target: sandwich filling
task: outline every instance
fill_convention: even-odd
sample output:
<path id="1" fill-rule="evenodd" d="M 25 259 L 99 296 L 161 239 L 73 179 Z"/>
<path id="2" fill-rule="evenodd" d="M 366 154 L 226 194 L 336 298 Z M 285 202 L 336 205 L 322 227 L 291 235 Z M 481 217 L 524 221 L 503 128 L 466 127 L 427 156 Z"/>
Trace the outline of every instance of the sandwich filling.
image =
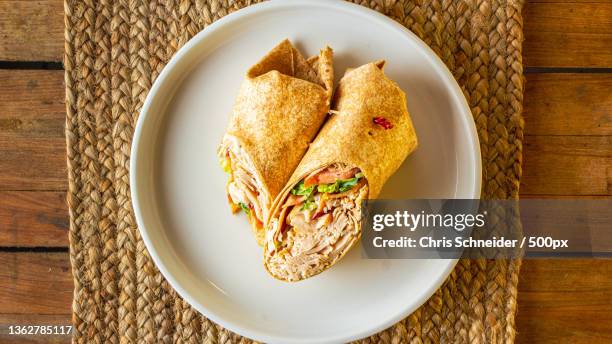
<path id="1" fill-rule="evenodd" d="M 223 141 L 218 153 L 223 170 L 228 174 L 228 181 L 226 187 L 227 198 L 233 214 L 242 210 L 247 216 L 259 245 L 263 245 L 264 233 L 264 224 L 270 204 L 270 200 L 261 183 L 254 172 L 253 166 L 244 150 L 238 143 L 226 138 Z"/>
<path id="2" fill-rule="evenodd" d="M 367 198 L 368 190 L 367 182 L 360 169 L 342 164 L 334 164 L 309 174 L 293 187 L 271 218 L 266 236 L 266 267 L 273 276 L 282 280 L 295 281 L 310 277 L 323 271 L 343 256 L 354 245 L 361 233 L 361 201 Z"/>

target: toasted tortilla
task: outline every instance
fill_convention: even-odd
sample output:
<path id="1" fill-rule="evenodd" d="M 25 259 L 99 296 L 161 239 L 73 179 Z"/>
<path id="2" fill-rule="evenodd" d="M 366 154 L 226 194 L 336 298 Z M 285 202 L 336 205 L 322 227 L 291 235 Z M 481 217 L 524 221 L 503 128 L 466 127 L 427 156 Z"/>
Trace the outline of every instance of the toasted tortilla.
<path id="1" fill-rule="evenodd" d="M 332 48 L 327 47 L 322 50 L 319 55 L 306 60 L 301 54 L 288 40 L 284 40 L 248 70 L 235 102 L 231 119 L 221 145 L 221 149 L 230 148 L 240 152 L 244 167 L 256 181 L 257 193 L 263 193 L 263 219 L 259 219 L 265 223 L 272 202 L 284 186 L 303 156 L 325 120 L 329 110 L 333 88 Z M 263 238 L 263 230 L 255 235 L 261 245 Z"/>

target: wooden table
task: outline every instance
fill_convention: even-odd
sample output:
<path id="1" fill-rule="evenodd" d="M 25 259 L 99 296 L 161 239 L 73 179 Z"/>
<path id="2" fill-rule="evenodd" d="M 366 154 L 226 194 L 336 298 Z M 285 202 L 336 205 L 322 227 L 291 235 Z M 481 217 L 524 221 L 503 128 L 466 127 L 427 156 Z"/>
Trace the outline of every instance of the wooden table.
<path id="1" fill-rule="evenodd" d="M 63 6 L 61 0 L 19 1 L 0 0 L 0 342 L 13 342 L 18 338 L 5 336 L 8 324 L 70 324 L 72 285 L 68 248 L 68 217 L 65 199 L 67 181 L 64 127 L 64 74 L 62 68 L 63 44 Z M 524 58 L 526 67 L 524 167 L 521 194 L 526 197 L 609 197 L 612 193 L 612 1 L 539 0 L 530 2 L 526 9 Z M 612 341 L 612 260 L 530 260 L 524 262 L 519 282 L 518 341 L 523 343 L 542 342 L 604 343 Z M 21 337 L 22 342 L 69 342 L 68 336 L 50 337 Z"/>

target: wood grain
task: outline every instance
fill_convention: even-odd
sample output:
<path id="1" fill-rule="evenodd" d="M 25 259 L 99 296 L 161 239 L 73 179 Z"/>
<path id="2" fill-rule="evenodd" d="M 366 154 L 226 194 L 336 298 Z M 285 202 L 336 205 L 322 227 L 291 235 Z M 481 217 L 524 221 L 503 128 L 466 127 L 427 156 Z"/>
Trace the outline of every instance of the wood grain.
<path id="1" fill-rule="evenodd" d="M 68 234 L 69 220 L 65 192 L 45 192 L 41 191 L 35 192 L 24 191 L 16 192 L 0 192 L 0 247 L 68 247 Z"/>
<path id="2" fill-rule="evenodd" d="M 518 331 L 517 343 L 557 343 L 561 342 L 582 343 L 608 343 L 612 341 L 612 318 L 608 315 L 612 302 L 612 260 L 530 260 L 524 261 L 519 278 L 519 286 L 517 324 Z"/>
<path id="3" fill-rule="evenodd" d="M 66 112 L 64 100 L 65 96 L 64 71 L 60 70 L 0 70 L 0 110 L 0 128 L 2 132 L 18 136 L 28 135 L 37 136 L 64 137 L 64 122 Z"/>
<path id="4" fill-rule="evenodd" d="M 526 84 L 524 104 L 525 131 L 526 135 L 612 135 L 612 74 L 569 74 L 547 73 L 545 74 L 527 74 L 526 79 Z"/>
<path id="5" fill-rule="evenodd" d="M 528 3 L 525 10 L 524 27 L 524 62 L 527 66 L 548 67 L 612 67 L 612 2 L 604 3 L 584 3 L 580 4 L 566 3 Z"/>
<path id="6" fill-rule="evenodd" d="M 524 158 L 523 175 L 521 181 L 521 193 L 531 195 L 612 195 L 612 136 L 526 136 L 524 142 Z"/>
<path id="7" fill-rule="evenodd" d="M 73 284 L 71 274 L 69 258 L 67 252 L 53 253 L 23 252 L 0 252 L 0 314 L 45 314 L 49 315 L 70 314 Z"/>
<path id="8" fill-rule="evenodd" d="M 0 60 L 17 61 L 61 61 L 63 57 L 64 42 L 63 37 L 63 4 L 62 0 L 16 1 L 1 0 L 0 5 Z"/>
<path id="9" fill-rule="evenodd" d="M 0 70 L 0 191 L 13 190 L 65 190 L 67 186 L 66 157 L 64 130 L 65 115 L 64 98 L 63 71 L 46 71 Z"/>

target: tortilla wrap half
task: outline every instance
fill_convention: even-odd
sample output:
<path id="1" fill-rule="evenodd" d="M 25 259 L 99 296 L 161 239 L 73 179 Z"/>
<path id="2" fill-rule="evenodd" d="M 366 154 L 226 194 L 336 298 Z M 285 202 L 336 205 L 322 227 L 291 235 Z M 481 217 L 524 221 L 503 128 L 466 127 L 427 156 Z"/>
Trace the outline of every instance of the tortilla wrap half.
<path id="1" fill-rule="evenodd" d="M 376 198 L 388 178 L 398 169 L 405 159 L 417 147 L 417 138 L 407 108 L 405 94 L 396 83 L 386 77 L 383 71 L 384 61 L 367 64 L 347 72 L 340 82 L 334 98 L 332 116 L 324 125 L 287 184 L 274 202 L 268 222 L 264 250 L 264 264 L 267 271 L 275 278 L 286 281 L 296 281 L 308 278 L 324 271 L 344 256 L 361 236 L 361 209 L 363 200 Z"/>
<path id="2" fill-rule="evenodd" d="M 264 232 L 263 225 L 267 219 L 272 202 L 290 177 L 326 118 L 329 110 L 333 88 L 332 50 L 328 47 L 324 48 L 319 55 L 306 60 L 288 40 L 284 40 L 274 48 L 260 61 L 249 69 L 234 104 L 233 113 L 218 152 L 223 168 L 230 175 L 227 187 L 228 200 L 234 213 L 242 209 L 247 215 L 259 244 L 263 245 Z"/>

